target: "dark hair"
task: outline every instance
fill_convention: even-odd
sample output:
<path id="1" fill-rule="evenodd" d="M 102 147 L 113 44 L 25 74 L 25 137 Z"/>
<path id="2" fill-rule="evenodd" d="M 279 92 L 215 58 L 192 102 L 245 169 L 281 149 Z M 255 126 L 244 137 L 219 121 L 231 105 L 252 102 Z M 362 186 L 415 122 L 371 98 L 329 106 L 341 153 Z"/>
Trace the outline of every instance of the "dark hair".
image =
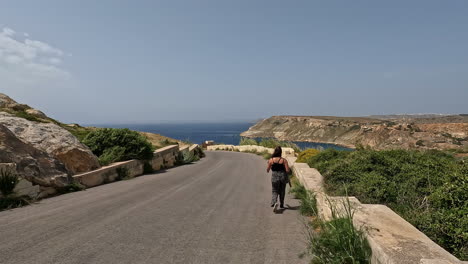
<path id="1" fill-rule="evenodd" d="M 282 155 L 282 148 L 279 146 L 277 146 L 274 150 L 274 152 L 272 156 L 273 157 L 281 157 Z"/>

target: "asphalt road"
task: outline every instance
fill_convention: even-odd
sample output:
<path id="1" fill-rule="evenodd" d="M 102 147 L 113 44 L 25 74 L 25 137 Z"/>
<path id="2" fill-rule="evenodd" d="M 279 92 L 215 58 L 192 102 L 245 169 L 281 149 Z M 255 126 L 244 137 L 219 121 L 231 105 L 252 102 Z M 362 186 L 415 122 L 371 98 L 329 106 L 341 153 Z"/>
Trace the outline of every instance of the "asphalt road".
<path id="1" fill-rule="evenodd" d="M 37 204 L 0 213 L 0 263 L 28 264 L 55 263 L 191 263 L 308 263 L 297 256 L 307 248 L 303 220 L 297 209 L 298 201 L 288 196 L 285 203 L 292 208 L 275 215 L 269 205 L 271 192 L 270 176 L 265 172 L 266 162 L 261 157 L 251 154 L 231 152 L 207 152 L 207 157 L 196 163 L 175 168 L 162 172 L 92 188 L 85 191 L 63 195 L 43 200 Z"/>

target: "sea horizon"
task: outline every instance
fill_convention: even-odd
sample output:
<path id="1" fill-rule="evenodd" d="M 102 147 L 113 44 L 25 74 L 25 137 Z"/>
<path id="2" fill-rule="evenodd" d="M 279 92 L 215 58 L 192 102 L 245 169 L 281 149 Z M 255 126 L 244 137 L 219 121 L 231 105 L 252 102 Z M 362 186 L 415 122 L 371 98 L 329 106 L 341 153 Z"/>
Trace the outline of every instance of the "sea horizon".
<path id="1" fill-rule="evenodd" d="M 208 140 L 212 140 L 216 143 L 221 144 L 238 145 L 242 137 L 239 135 L 257 123 L 255 122 L 205 122 L 201 123 L 165 123 L 131 124 L 89 124 L 88 126 L 115 128 L 128 128 L 136 131 L 154 133 L 178 140 L 191 142 L 197 144 L 201 144 Z M 335 144 L 317 142 L 295 141 L 288 141 L 296 144 L 302 149 L 312 148 L 319 149 L 326 149 L 331 148 L 339 150 L 351 150 L 349 148 Z"/>

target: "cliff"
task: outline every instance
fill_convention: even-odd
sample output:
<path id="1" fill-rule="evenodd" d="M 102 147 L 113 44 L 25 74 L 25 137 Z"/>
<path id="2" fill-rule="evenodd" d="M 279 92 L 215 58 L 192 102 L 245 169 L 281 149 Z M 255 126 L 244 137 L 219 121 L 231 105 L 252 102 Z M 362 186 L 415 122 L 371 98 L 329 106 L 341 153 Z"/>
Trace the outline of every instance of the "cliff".
<path id="1" fill-rule="evenodd" d="M 359 145 L 368 146 L 378 149 L 392 149 L 396 148 L 413 149 L 417 148 L 426 149 L 455 149 L 464 150 L 468 149 L 468 115 L 453 115 L 449 116 L 429 115 L 420 116 L 410 115 L 396 116 L 354 117 L 306 116 L 274 116 L 259 122 L 240 135 L 246 137 L 272 137 L 280 140 L 331 143 L 351 147 L 355 147 Z"/>

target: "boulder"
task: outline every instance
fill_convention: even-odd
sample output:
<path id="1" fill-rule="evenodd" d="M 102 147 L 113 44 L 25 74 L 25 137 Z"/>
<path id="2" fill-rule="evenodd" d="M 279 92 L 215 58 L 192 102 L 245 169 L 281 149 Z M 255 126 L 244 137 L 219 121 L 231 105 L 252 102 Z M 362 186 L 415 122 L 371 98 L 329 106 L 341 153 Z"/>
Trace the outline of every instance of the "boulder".
<path id="1" fill-rule="evenodd" d="M 71 175 L 96 169 L 100 167 L 97 157 L 92 152 L 67 130 L 53 123 L 46 123 L 30 121 L 5 112 L 0 112 L 0 124 L 6 127 L 19 139 L 24 142 L 41 151 L 45 152 L 51 157 L 56 159 L 62 163 Z"/>
<path id="2" fill-rule="evenodd" d="M 16 163 L 16 171 L 19 174 L 30 182 L 44 186 L 58 186 L 56 179 L 67 180 L 67 171 L 64 165 L 44 151 L 39 150 L 31 145 L 24 142 L 17 137 L 4 125 L 0 124 L 0 163 Z"/>

